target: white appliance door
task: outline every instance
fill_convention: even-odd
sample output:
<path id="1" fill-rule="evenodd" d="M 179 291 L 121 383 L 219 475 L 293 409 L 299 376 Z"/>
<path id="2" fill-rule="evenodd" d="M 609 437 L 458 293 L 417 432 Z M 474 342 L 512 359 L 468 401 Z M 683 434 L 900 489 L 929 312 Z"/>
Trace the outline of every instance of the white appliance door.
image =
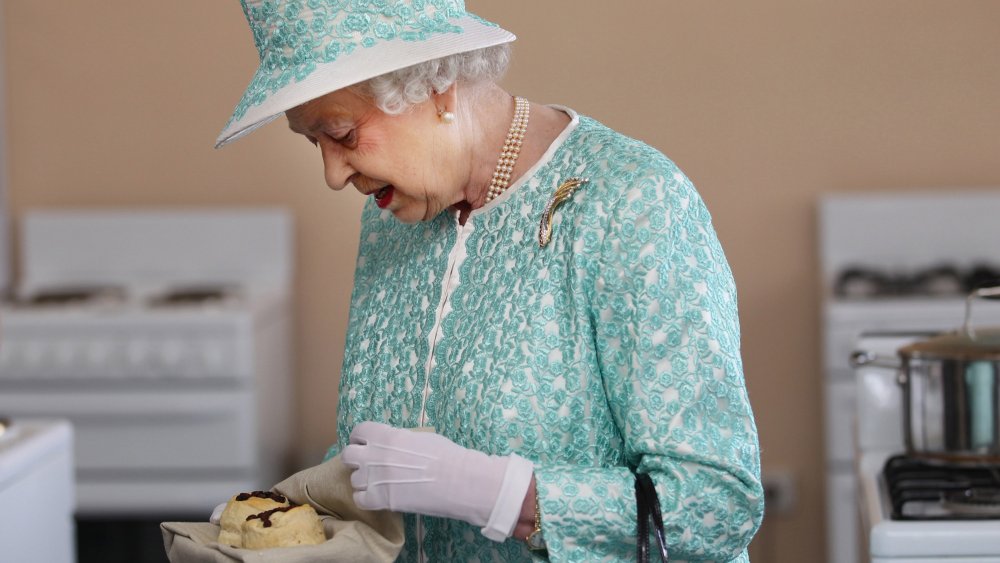
<path id="1" fill-rule="evenodd" d="M 64 422 L 21 422 L 15 419 L 12 435 L 0 437 L 0 508 L 0 561 L 14 563 L 73 563 L 75 559 L 75 530 L 73 518 L 74 491 L 71 448 L 72 434 L 69 425 Z"/>
<path id="2" fill-rule="evenodd" d="M 255 466 L 254 445 L 250 440 L 253 434 L 243 430 L 256 424 L 251 393 L 246 389 L 221 390 L 190 388 L 186 389 L 160 389 L 144 391 L 103 390 L 99 391 L 70 390 L 58 391 L 5 391 L 0 398 L 0 408 L 14 416 L 30 416 L 39 412 L 73 421 L 76 433 L 76 469 L 84 476 L 105 474 L 107 478 L 128 477 L 130 471 L 156 470 L 161 472 L 201 470 L 232 471 Z"/>

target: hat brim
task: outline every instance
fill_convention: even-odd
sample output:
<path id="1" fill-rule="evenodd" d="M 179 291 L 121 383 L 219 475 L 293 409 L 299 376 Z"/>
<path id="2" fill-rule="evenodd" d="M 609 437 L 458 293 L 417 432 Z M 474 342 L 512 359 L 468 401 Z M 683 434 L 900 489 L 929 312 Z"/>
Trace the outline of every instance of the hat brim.
<path id="1" fill-rule="evenodd" d="M 488 24 L 474 17 L 463 16 L 451 22 L 463 29 L 461 33 L 443 33 L 422 41 L 406 41 L 398 38 L 378 43 L 370 47 L 360 47 L 348 54 L 342 55 L 334 62 L 318 64 L 310 74 L 300 81 L 291 83 L 268 95 L 262 103 L 250 107 L 238 118 L 233 117 L 217 139 L 215 148 L 219 148 L 248 134 L 278 117 L 287 110 L 329 93 L 393 71 L 434 59 L 511 42 L 516 39 L 515 35 L 497 26 Z M 270 76 L 273 72 L 259 67 L 254 76 L 254 82 L 262 75 Z"/>

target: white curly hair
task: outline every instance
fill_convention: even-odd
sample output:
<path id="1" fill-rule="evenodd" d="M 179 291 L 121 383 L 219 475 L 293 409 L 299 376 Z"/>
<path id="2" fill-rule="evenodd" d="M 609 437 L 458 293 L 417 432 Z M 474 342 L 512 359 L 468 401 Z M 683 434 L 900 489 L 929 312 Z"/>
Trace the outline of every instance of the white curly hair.
<path id="1" fill-rule="evenodd" d="M 412 106 L 426 101 L 434 93 L 444 92 L 454 84 L 459 82 L 472 84 L 499 80 L 506 71 L 510 60 L 510 47 L 508 43 L 431 60 L 375 77 L 354 86 L 356 90 L 372 98 L 376 106 L 387 114 L 396 115 L 403 113 Z"/>

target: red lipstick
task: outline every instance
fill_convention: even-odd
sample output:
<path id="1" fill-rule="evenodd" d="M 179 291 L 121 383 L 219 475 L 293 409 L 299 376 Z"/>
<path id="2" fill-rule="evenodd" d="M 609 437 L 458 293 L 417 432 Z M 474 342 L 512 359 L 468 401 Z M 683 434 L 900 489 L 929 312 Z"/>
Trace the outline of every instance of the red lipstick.
<path id="1" fill-rule="evenodd" d="M 394 186 L 388 185 L 373 194 L 376 202 L 379 208 L 386 208 L 392 201 L 394 190 Z"/>

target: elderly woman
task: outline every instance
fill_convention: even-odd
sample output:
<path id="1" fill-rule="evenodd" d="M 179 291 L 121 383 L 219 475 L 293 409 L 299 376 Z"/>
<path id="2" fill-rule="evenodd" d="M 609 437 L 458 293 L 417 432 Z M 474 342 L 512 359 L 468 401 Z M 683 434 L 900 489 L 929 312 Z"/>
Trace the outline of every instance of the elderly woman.
<path id="1" fill-rule="evenodd" d="M 651 475 L 659 501 L 672 560 L 747 561 L 746 548 L 761 521 L 763 505 L 756 432 L 742 374 L 736 295 L 732 276 L 702 200 L 684 174 L 660 152 L 564 107 L 539 105 L 509 94 L 496 84 L 507 65 L 512 34 L 466 11 L 461 0 L 245 0 L 243 4 L 262 64 L 217 144 L 224 144 L 285 113 L 290 129 L 313 144 L 324 162 L 326 183 L 335 191 L 351 186 L 366 197 L 339 399 L 337 453 L 350 468 L 358 506 L 406 513 L 407 539 L 402 561 L 478 561 L 489 560 L 616 561 L 636 558 L 636 474 Z"/>

